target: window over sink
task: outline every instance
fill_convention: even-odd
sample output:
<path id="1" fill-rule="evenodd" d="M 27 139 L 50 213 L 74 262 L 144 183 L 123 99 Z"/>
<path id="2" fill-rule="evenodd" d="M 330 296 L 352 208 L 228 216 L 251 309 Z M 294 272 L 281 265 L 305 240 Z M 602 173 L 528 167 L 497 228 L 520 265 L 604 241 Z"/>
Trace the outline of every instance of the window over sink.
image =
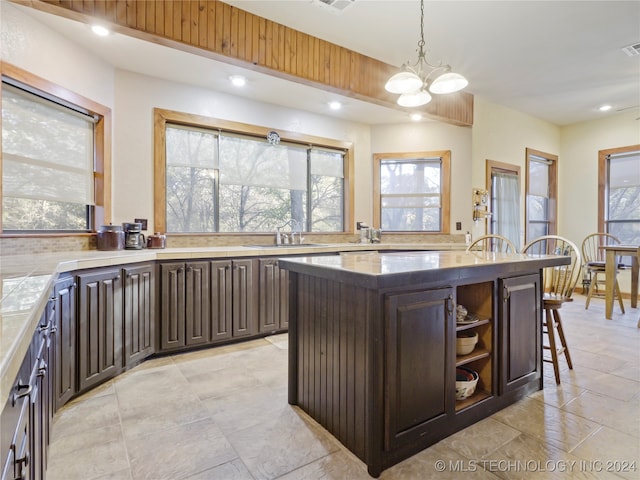
<path id="1" fill-rule="evenodd" d="M 156 109 L 156 188 L 163 198 L 157 205 L 155 225 L 169 233 L 252 233 L 273 232 L 287 222 L 293 231 L 320 232 L 343 232 L 345 227 L 345 212 L 350 145 L 339 142 L 327 141 L 323 142 L 316 138 L 288 138 L 287 132 L 279 132 L 281 139 L 278 143 L 269 142 L 262 128 Z M 164 205 L 164 211 L 159 211 L 160 205 Z"/>

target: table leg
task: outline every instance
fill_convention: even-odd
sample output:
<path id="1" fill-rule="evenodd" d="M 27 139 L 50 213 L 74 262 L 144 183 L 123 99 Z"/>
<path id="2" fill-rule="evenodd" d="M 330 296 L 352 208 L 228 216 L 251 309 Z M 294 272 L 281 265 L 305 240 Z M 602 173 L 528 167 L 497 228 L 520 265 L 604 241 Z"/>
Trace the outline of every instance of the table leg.
<path id="1" fill-rule="evenodd" d="M 614 295 L 614 288 L 616 277 L 616 252 L 613 250 L 607 250 L 606 253 L 605 280 L 605 315 L 606 319 L 612 319 L 612 314 Z"/>
<path id="2" fill-rule="evenodd" d="M 638 255 L 634 255 L 636 256 L 632 256 L 631 282 L 631 308 L 637 308 L 638 290 L 638 278 L 639 272 Z"/>

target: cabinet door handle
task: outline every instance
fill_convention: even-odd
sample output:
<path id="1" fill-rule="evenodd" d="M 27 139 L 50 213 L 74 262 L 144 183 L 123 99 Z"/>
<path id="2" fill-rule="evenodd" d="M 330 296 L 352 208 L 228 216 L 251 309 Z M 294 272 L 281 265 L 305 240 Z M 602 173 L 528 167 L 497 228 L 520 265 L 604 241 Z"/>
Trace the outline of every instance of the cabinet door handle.
<path id="1" fill-rule="evenodd" d="M 503 286 L 503 300 L 505 303 L 508 302 L 508 301 L 510 297 L 510 292 L 507 286 L 505 286 L 507 285 Z"/>
<path id="2" fill-rule="evenodd" d="M 12 404 L 14 407 L 16 403 L 16 402 L 21 399 L 30 395 L 32 391 L 33 387 L 34 386 L 30 384 L 26 385 L 18 384 L 15 388 L 17 392 L 21 393 L 15 393 L 13 397 Z M 24 390 L 23 392 L 19 391 Z"/>
<path id="3" fill-rule="evenodd" d="M 117 275 L 113 278 L 113 281 L 117 281 L 120 280 L 121 276 L 119 274 Z"/>
<path id="4" fill-rule="evenodd" d="M 447 312 L 450 317 L 452 315 L 455 308 L 454 306 L 454 302 L 453 295 L 449 295 L 449 296 L 447 299 Z"/>

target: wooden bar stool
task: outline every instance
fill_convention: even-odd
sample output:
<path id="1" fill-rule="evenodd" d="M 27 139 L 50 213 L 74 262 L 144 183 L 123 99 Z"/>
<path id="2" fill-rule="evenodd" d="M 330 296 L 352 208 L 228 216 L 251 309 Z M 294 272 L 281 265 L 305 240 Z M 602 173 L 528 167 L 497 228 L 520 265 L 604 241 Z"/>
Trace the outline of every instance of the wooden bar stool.
<path id="1" fill-rule="evenodd" d="M 543 344 L 543 349 L 550 351 L 550 359 L 543 357 L 543 361 L 553 364 L 556 383 L 560 385 L 559 364 L 559 356 L 564 355 L 568 365 L 569 369 L 573 369 L 570 354 L 561 320 L 560 309 L 565 302 L 572 301 L 571 295 L 580 276 L 581 266 L 581 255 L 576 245 L 567 239 L 556 235 L 547 235 L 535 239 L 524 246 L 522 252 L 526 254 L 553 255 L 562 255 L 571 257 L 571 264 L 562 266 L 545 268 L 543 274 L 543 334 L 548 338 L 548 344 Z"/>

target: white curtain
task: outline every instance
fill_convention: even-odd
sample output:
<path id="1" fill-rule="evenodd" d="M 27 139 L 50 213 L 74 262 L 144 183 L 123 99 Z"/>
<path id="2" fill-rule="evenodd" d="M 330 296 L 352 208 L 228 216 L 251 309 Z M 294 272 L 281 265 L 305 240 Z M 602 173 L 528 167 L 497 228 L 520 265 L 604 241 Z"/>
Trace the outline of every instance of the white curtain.
<path id="1" fill-rule="evenodd" d="M 515 174 L 500 172 L 495 172 L 492 179 L 494 193 L 493 198 L 492 213 L 493 233 L 501 235 L 509 239 L 518 249 L 521 247 L 520 236 L 520 189 L 518 176 Z"/>

